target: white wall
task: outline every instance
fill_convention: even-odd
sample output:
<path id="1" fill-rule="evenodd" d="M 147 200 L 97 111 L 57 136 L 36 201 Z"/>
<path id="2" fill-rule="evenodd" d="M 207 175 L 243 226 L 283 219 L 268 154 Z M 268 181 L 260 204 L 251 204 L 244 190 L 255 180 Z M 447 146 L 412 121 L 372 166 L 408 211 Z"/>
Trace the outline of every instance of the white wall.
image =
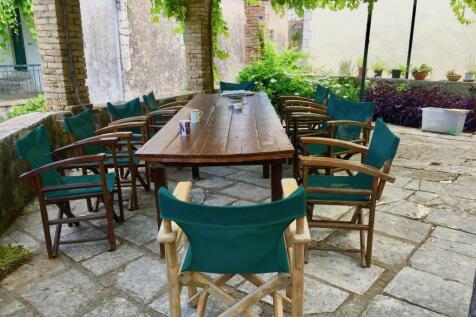
<path id="1" fill-rule="evenodd" d="M 85 55 L 87 72 L 87 84 L 91 103 L 103 103 L 107 101 L 116 101 L 123 100 L 122 78 L 121 74 L 117 24 L 115 0 L 81 0 L 80 3 Z"/>
<path id="2" fill-rule="evenodd" d="M 466 61 L 470 55 L 476 56 L 476 22 L 469 26 L 460 24 L 454 15 L 449 5 L 449 0 L 419 0 L 418 5 L 412 59 L 412 65 L 418 65 L 424 63 L 431 65 L 434 69 L 432 79 L 443 79 L 449 69 L 455 68 L 459 72 L 463 74 L 466 70 Z M 347 10 L 336 12 L 325 10 L 314 10 L 310 22 L 311 38 L 310 45 L 311 63 L 317 69 L 325 69 L 333 73 L 337 73 L 339 61 L 350 58 L 354 61 L 363 55 L 364 40 L 367 14 L 367 9 L 365 5 L 354 11 Z M 370 60 L 380 58 L 389 66 L 406 63 L 413 0 L 379 0 L 374 7 L 369 55 Z"/>

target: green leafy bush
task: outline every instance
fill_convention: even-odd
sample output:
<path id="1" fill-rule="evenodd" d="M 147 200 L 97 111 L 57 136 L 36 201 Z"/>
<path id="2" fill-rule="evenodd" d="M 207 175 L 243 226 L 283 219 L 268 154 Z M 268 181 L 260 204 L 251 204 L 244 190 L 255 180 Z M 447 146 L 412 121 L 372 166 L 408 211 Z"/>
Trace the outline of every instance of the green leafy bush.
<path id="1" fill-rule="evenodd" d="M 17 105 L 13 106 L 13 107 L 10 113 L 8 114 L 9 118 L 11 118 L 19 116 L 25 114 L 33 112 L 39 112 L 44 111 L 45 100 L 44 95 L 40 94 L 37 98 L 30 100 L 24 104 Z"/>
<path id="2" fill-rule="evenodd" d="M 314 87 L 311 81 L 303 77 L 306 55 L 300 52 L 291 49 L 280 52 L 276 51 L 272 44 L 265 43 L 262 55 L 262 59 L 258 60 L 241 70 L 237 77 L 237 82 L 242 83 L 251 81 L 257 85 L 257 90 L 266 92 L 270 98 L 273 104 L 275 104 L 278 96 L 287 95 L 297 95 L 307 97 L 313 97 L 314 93 Z"/>

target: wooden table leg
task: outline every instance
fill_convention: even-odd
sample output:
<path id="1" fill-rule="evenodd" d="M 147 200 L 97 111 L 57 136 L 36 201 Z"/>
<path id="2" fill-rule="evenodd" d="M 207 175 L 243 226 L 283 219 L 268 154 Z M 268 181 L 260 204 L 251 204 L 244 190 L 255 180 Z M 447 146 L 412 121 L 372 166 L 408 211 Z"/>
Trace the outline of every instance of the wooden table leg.
<path id="1" fill-rule="evenodd" d="M 282 174 L 282 166 L 283 162 L 279 160 L 276 160 L 271 162 L 271 200 L 274 201 L 282 199 L 283 195 L 281 184 Z"/>
<path id="2" fill-rule="evenodd" d="M 199 168 L 198 166 L 192 166 L 192 179 L 194 180 L 198 180 L 200 179 L 200 175 Z"/>
<path id="3" fill-rule="evenodd" d="M 157 219 L 158 231 L 160 231 L 161 221 L 160 213 L 160 209 L 158 197 L 158 192 L 161 187 L 167 187 L 167 178 L 166 169 L 161 166 L 150 166 L 150 173 L 151 179 L 154 184 L 154 195 L 157 214 Z M 160 243 L 160 257 L 164 258 L 165 252 L 165 245 Z"/>
<path id="4" fill-rule="evenodd" d="M 270 177 L 270 165 L 268 164 L 263 164 L 262 166 L 262 170 L 263 178 L 265 179 L 269 179 Z"/>

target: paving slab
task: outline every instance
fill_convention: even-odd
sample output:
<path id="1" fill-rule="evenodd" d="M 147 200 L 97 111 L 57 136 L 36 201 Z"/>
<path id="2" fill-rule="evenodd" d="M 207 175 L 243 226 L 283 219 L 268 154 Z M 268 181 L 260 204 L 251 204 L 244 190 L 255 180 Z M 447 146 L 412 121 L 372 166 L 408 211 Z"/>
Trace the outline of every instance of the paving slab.
<path id="1" fill-rule="evenodd" d="M 130 246 L 125 245 L 121 245 L 113 252 L 104 252 L 87 260 L 81 263 L 83 266 L 92 272 L 96 275 L 101 275 L 112 270 L 117 268 L 122 265 L 144 254 L 139 250 Z"/>
<path id="2" fill-rule="evenodd" d="M 476 257 L 475 249 L 474 247 L 476 244 L 476 235 L 474 235 L 463 232 L 442 227 L 437 227 L 433 232 L 427 242 L 432 243 L 432 245 L 441 249 L 448 250 L 469 257 Z"/>
<path id="3" fill-rule="evenodd" d="M 305 274 L 319 279 L 331 284 L 360 295 L 364 294 L 368 290 L 384 271 L 384 269 L 374 264 L 369 268 L 363 268 L 360 264 L 360 260 L 352 257 L 335 252 L 328 251 L 313 250 L 309 252 L 309 261 L 305 268 Z"/>
<path id="4" fill-rule="evenodd" d="M 415 242 L 420 242 L 426 237 L 432 225 L 414 220 L 403 217 L 393 215 L 383 212 L 377 212 L 375 219 L 375 230 L 385 234 L 397 237 Z"/>
<path id="5" fill-rule="evenodd" d="M 468 309 L 471 297 L 472 287 L 456 282 L 446 280 L 438 276 L 411 268 L 405 267 L 399 272 L 384 290 L 384 292 L 390 295 L 414 304 L 449 316 L 458 317 L 467 317 L 468 313 Z"/>
<path id="6" fill-rule="evenodd" d="M 81 261 L 99 254 L 105 251 L 109 250 L 109 240 L 99 240 L 101 241 L 96 241 L 80 243 L 68 244 L 63 244 L 59 246 L 59 251 L 65 254 L 69 257 L 75 261 Z M 82 239 L 105 236 L 106 234 L 103 232 L 91 227 L 87 227 L 89 228 L 70 233 L 61 239 L 65 241 L 69 240 Z M 116 240 L 116 242 L 119 246 L 120 242 Z"/>
<path id="7" fill-rule="evenodd" d="M 52 317 L 59 316 L 70 316 L 88 308 L 92 302 L 100 297 L 103 291 L 103 287 L 93 282 L 84 274 L 74 269 L 71 269 L 56 276 L 50 277 L 36 283 L 29 285 L 28 290 L 20 294 L 23 299 L 29 302 L 40 312 L 44 315 Z"/>
<path id="8" fill-rule="evenodd" d="M 153 218 L 141 215 L 137 215 L 127 220 L 125 223 L 124 223 L 117 227 L 115 230 L 116 235 L 129 241 L 137 245 L 143 245 L 157 238 L 158 231 L 157 226 L 157 220 Z"/>
<path id="9" fill-rule="evenodd" d="M 472 287 L 476 268 L 476 257 L 470 257 L 447 250 L 439 248 L 433 245 L 432 241 L 428 241 L 414 253 L 410 260 L 411 266 L 422 271 L 428 272 L 443 278 L 446 280 L 456 281 Z"/>
<path id="10" fill-rule="evenodd" d="M 434 211 L 425 219 L 428 221 L 435 224 L 443 226 L 468 232 L 476 235 L 476 216 L 464 213 L 455 212 L 451 210 L 447 209 L 439 209 Z"/>
<path id="11" fill-rule="evenodd" d="M 397 202 L 405 199 L 412 195 L 415 191 L 397 187 L 386 187 L 383 192 L 381 200 L 377 203 L 380 204 L 378 205 L 391 203 L 393 202 Z"/>
<path id="12" fill-rule="evenodd" d="M 205 205 L 224 206 L 229 205 L 237 201 L 237 199 L 224 195 L 207 193 L 206 196 L 204 203 Z"/>
<path id="13" fill-rule="evenodd" d="M 245 171 L 240 171 L 227 176 L 226 177 L 231 180 L 236 180 L 267 188 L 270 188 L 270 179 L 267 179 L 263 178 L 261 174 L 253 172 Z"/>
<path id="14" fill-rule="evenodd" d="M 250 201 L 258 202 L 264 200 L 270 196 L 270 189 L 265 188 L 257 186 L 240 182 L 233 186 L 220 190 L 221 193 L 227 195 L 240 199 Z"/>
<path id="15" fill-rule="evenodd" d="M 377 295 L 367 307 L 361 316 L 364 317 L 402 316 L 403 317 L 444 317 L 444 315 L 439 314 L 429 310 L 413 305 L 403 301 L 392 298 L 387 296 Z"/>
<path id="16" fill-rule="evenodd" d="M 207 177 L 193 182 L 193 186 L 195 186 L 207 189 L 220 189 L 231 185 L 234 184 L 234 180 L 229 180 L 222 177 L 218 177 L 212 176 L 214 177 Z"/>
<path id="17" fill-rule="evenodd" d="M 379 234 L 374 234 L 372 256 L 372 258 L 389 265 L 399 265 L 405 262 L 415 247 L 413 244 L 386 237 Z M 360 249 L 360 233 L 357 231 L 338 231 L 329 238 L 326 242 L 331 245 L 343 249 Z"/>
<path id="18" fill-rule="evenodd" d="M 11 315 L 20 313 L 24 312 L 24 311 L 26 307 L 22 303 L 11 296 L 5 291 L 0 289 L 0 316 L 11 316 Z"/>
<path id="19" fill-rule="evenodd" d="M 7 245 L 18 246 L 22 246 L 27 249 L 34 252 L 38 251 L 41 248 L 40 244 L 31 237 L 28 235 L 22 232 L 18 231 L 13 232 L 5 234 L 1 240 L 0 238 L 0 244 Z"/>
<path id="20" fill-rule="evenodd" d="M 422 180 L 420 187 L 420 190 L 430 192 L 448 195 L 461 198 L 471 199 L 476 200 L 476 186 L 470 186 L 453 183 L 434 182 L 430 181 Z"/>
<path id="21" fill-rule="evenodd" d="M 353 209 L 347 206 L 342 206 L 320 205 L 314 205 L 313 212 L 313 217 L 320 218 L 335 220 L 339 219 Z"/>
<path id="22" fill-rule="evenodd" d="M 121 297 L 116 297 L 100 306 L 96 308 L 83 316 L 88 317 L 133 317 L 145 317 L 150 316 L 146 314 L 141 312 L 137 306 L 126 299 Z"/>
<path id="23" fill-rule="evenodd" d="M 223 177 L 234 173 L 237 171 L 236 169 L 231 167 L 225 166 L 211 166 L 209 167 L 200 167 L 200 172 L 203 172 L 211 175 Z"/>
<path id="24" fill-rule="evenodd" d="M 167 285 L 166 268 L 165 263 L 157 258 L 143 257 L 127 265 L 123 272 L 118 273 L 116 283 L 115 282 L 116 287 L 121 289 L 137 300 L 144 303 L 150 302 Z"/>
<path id="25" fill-rule="evenodd" d="M 427 216 L 432 212 L 432 208 L 420 203 L 416 203 L 412 201 L 406 200 L 401 201 L 386 205 L 381 205 L 377 206 L 377 218 L 381 213 L 378 211 L 386 211 L 384 212 L 415 219 L 423 219 Z"/>

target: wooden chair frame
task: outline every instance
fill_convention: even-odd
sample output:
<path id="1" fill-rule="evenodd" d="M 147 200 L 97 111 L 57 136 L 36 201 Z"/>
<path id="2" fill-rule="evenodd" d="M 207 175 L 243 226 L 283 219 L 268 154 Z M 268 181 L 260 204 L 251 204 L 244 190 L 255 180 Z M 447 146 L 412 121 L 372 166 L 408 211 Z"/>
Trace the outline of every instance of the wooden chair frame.
<path id="1" fill-rule="evenodd" d="M 303 168 L 303 185 L 309 193 L 317 193 L 359 195 L 369 196 L 369 201 L 316 200 L 310 199 L 306 200 L 308 204 L 307 219 L 310 227 L 355 230 L 360 231 L 360 249 L 350 249 L 344 251 L 353 252 L 359 252 L 361 256 L 361 265 L 371 267 L 373 235 L 376 206 L 376 202 L 380 199 L 386 182 L 394 183 L 395 177 L 389 175 L 392 163 L 392 160 L 386 161 L 381 171 L 365 164 L 351 161 L 334 158 L 320 157 L 305 157 L 299 157 Z M 308 180 L 309 170 L 313 168 L 324 168 L 349 170 L 365 174 L 372 177 L 372 184 L 371 189 L 353 189 L 313 187 L 308 186 Z M 346 221 L 313 219 L 313 209 L 315 204 L 324 205 L 354 206 L 355 210 L 350 220 Z M 362 162 L 369 148 L 350 142 L 322 138 L 322 143 L 326 145 L 350 147 L 362 155 Z M 369 209 L 368 224 L 364 224 L 364 217 L 362 209 Z M 307 247 L 311 249 L 320 249 L 322 248 L 311 246 Z M 367 231 L 367 237 L 366 242 L 364 234 Z"/>
<path id="2" fill-rule="evenodd" d="M 264 297 L 268 295 L 273 296 L 275 316 L 283 316 L 283 306 L 289 306 L 292 317 L 302 317 L 304 300 L 304 263 L 305 247 L 311 240 L 309 229 L 305 216 L 295 220 L 286 230 L 285 235 L 291 269 L 291 273 L 280 273 L 269 281 L 265 281 L 255 274 L 243 274 L 244 278 L 256 286 L 256 290 L 250 293 L 238 301 L 220 287 L 234 276 L 234 274 L 225 274 L 213 279 L 199 272 L 180 272 L 177 254 L 177 248 L 183 235 L 182 231 L 175 223 L 168 220 L 163 220 L 158 239 L 160 243 L 165 243 L 170 312 L 170 317 L 181 317 L 180 295 L 182 287 L 188 287 L 189 303 L 196 307 L 196 317 L 204 317 L 208 296 L 212 295 L 230 307 L 220 315 L 221 317 L 242 316 L 256 317 L 257 315 L 250 311 L 250 307 Z M 190 201 L 191 182 L 180 182 L 175 189 L 174 194 L 176 198 L 185 201 Z M 294 179 L 282 179 L 284 197 L 288 197 L 298 188 L 297 183 Z M 278 293 L 279 289 L 286 289 L 286 296 Z M 197 288 L 204 289 L 198 292 Z"/>
<path id="3" fill-rule="evenodd" d="M 138 168 L 133 161 L 132 140 L 133 132 L 124 131 L 118 132 L 106 133 L 78 141 L 73 134 L 69 133 L 68 134 L 71 144 L 53 151 L 53 155 L 57 155 L 61 152 L 78 149 L 78 155 L 85 155 L 83 143 L 86 142 L 98 140 L 105 138 L 117 138 L 119 143 L 125 144 L 128 153 L 116 153 L 116 163 L 114 165 L 114 160 L 109 164 L 105 164 L 106 169 L 113 168 L 115 169 L 116 167 L 120 170 L 125 168 L 130 170 L 131 175 L 130 180 L 126 179 L 122 173 L 117 174 L 118 181 L 117 188 L 119 197 L 122 202 L 122 194 L 121 190 L 124 185 L 131 187 L 131 195 L 129 200 L 128 209 L 132 211 L 138 209 L 138 205 L 137 188 L 136 184 L 137 180 Z M 88 169 L 97 174 L 98 174 L 98 166 L 93 163 L 86 166 L 86 165 L 79 167 L 83 170 L 83 174 L 86 174 Z M 88 208 L 91 210 L 97 210 L 98 204 L 97 200 L 94 209 L 92 206 L 91 200 L 87 199 Z M 122 158 L 127 157 L 127 163 L 120 163 L 117 158 Z M 106 154 L 106 158 L 112 158 L 112 153 L 110 154 Z M 123 208 L 121 201 L 120 208 Z"/>
<path id="4" fill-rule="evenodd" d="M 70 158 L 53 162 L 35 169 L 31 169 L 30 165 L 24 160 L 26 172 L 20 175 L 20 179 L 28 179 L 32 184 L 39 201 L 40 210 L 48 257 L 50 259 L 56 257 L 58 254 L 60 244 L 66 244 L 105 240 L 109 240 L 109 250 L 116 250 L 116 242 L 113 224 L 113 217 L 118 221 L 123 221 L 124 216 L 122 212 L 119 218 L 115 215 L 112 202 L 114 198 L 110 196 L 107 188 L 105 176 L 107 172 L 104 163 L 106 156 L 105 154 L 97 154 Z M 55 169 L 60 171 L 63 176 L 65 170 L 91 163 L 95 163 L 99 167 L 100 183 L 85 183 L 42 187 L 40 175 L 47 171 Z M 74 225 L 78 226 L 80 221 L 93 220 L 97 219 L 106 219 L 108 232 L 106 236 L 64 241 L 61 241 L 61 229 L 63 224 Z M 80 216 L 75 216 L 71 211 L 69 202 L 72 200 L 85 199 L 90 199 L 92 198 L 100 198 L 104 204 L 106 209 L 105 213 L 96 213 L 92 215 Z M 101 187 L 102 191 L 98 193 L 94 193 L 83 195 L 64 196 L 60 198 L 55 198 L 49 199 L 44 194 L 48 192 L 87 188 L 89 187 Z M 87 146 L 95 144 L 104 146 L 108 144 L 112 145 L 117 142 L 117 138 L 106 138 L 99 140 L 84 142 L 82 146 Z M 49 219 L 47 209 L 47 205 L 56 205 L 60 208 L 56 219 Z M 54 241 L 52 241 L 49 227 L 56 224 L 56 229 Z M 112 158 L 115 160 L 115 153 Z"/>
<path id="5" fill-rule="evenodd" d="M 142 134 L 132 134 L 132 139 L 121 142 L 119 142 L 119 146 L 131 146 L 131 153 L 146 142 L 148 141 L 148 117 L 144 116 L 142 117 L 136 117 L 138 121 L 127 121 L 128 118 L 119 120 L 112 122 L 106 127 L 96 130 L 96 135 L 105 135 L 105 134 L 122 132 L 126 129 L 136 128 L 140 128 Z M 143 164 L 139 164 L 139 166 L 135 166 L 136 171 L 134 177 L 138 180 L 142 186 L 146 191 L 150 191 L 151 185 L 150 175 L 150 171 L 147 163 L 145 161 Z M 143 177 L 138 170 L 139 167 L 145 167 L 145 177 Z M 135 141 L 134 138 L 139 138 L 139 141 Z"/>
<path id="6" fill-rule="evenodd" d="M 313 107 L 317 106 L 318 108 L 321 107 L 327 107 L 327 103 L 328 99 L 327 99 L 321 104 L 315 102 L 314 99 L 298 96 L 280 96 L 277 98 L 278 102 L 278 106 L 277 108 L 278 114 L 283 121 L 285 118 L 284 108 L 287 101 L 297 101 L 308 102 L 309 106 Z"/>

